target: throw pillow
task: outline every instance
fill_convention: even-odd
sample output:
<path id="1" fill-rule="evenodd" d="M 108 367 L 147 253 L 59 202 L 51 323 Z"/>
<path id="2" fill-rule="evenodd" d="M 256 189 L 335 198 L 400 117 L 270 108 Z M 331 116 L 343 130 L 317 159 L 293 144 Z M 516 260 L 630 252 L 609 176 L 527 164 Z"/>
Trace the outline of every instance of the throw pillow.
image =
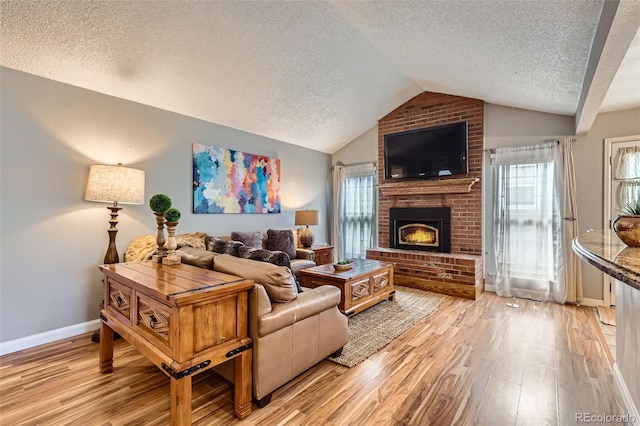
<path id="1" fill-rule="evenodd" d="M 224 247 L 222 254 L 229 254 L 233 256 L 238 256 L 239 249 L 244 245 L 242 242 L 236 241 L 226 241 Z"/>
<path id="2" fill-rule="evenodd" d="M 273 302 L 289 302 L 297 298 L 298 294 L 292 274 L 289 268 L 273 265 L 267 263 L 259 264 L 252 260 L 239 258 L 224 254 L 216 257 L 213 265 L 215 271 L 221 272 L 242 277 L 253 281 L 264 286 L 269 298 Z"/>
<path id="3" fill-rule="evenodd" d="M 249 247 L 258 248 L 262 248 L 262 243 L 263 233 L 258 231 L 259 232 L 235 232 L 235 231 L 231 233 L 231 239 L 233 240 L 242 242 L 245 246 Z"/>
<path id="4" fill-rule="evenodd" d="M 283 251 L 288 255 L 290 259 L 296 258 L 296 251 L 295 242 L 292 230 L 288 229 L 284 230 L 277 230 L 269 229 L 267 232 L 267 249 L 274 251 Z"/>
<path id="5" fill-rule="evenodd" d="M 206 249 L 213 252 L 217 253 L 221 253 L 223 252 L 226 241 L 220 239 L 215 237 L 207 236 L 205 242 L 206 240 Z"/>
<path id="6" fill-rule="evenodd" d="M 244 246 L 243 242 L 237 241 L 226 241 L 213 237 L 208 237 L 207 242 L 207 250 L 217 253 L 224 254 L 229 254 L 233 256 L 238 256 L 238 252 L 240 247 Z"/>

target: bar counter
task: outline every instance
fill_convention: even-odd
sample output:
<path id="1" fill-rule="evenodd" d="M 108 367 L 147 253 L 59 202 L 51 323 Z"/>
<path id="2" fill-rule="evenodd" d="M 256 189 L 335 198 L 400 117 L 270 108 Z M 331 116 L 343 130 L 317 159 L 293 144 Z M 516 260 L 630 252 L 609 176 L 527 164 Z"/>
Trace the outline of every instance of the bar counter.
<path id="1" fill-rule="evenodd" d="M 572 245 L 574 251 L 581 259 L 607 274 L 640 291 L 640 247 L 628 247 L 618 239 L 618 238 L 612 231 L 606 230 L 601 230 L 584 233 L 580 235 L 573 241 Z"/>
<path id="2" fill-rule="evenodd" d="M 640 247 L 626 247 L 610 229 L 583 233 L 573 240 L 572 245 L 574 252 L 583 260 L 616 279 L 616 359 L 613 368 L 615 378 L 630 414 L 638 421 L 638 408 L 640 408 Z"/>

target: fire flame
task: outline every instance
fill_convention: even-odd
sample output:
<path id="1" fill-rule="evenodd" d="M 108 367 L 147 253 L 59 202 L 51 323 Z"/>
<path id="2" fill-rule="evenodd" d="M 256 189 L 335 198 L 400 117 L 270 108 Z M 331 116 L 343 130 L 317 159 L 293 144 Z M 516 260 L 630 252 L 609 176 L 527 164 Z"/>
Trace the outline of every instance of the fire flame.
<path id="1" fill-rule="evenodd" d="M 419 229 L 405 236 L 404 240 L 407 242 L 412 243 L 431 244 L 435 242 L 434 234 L 426 231 L 422 229 Z"/>

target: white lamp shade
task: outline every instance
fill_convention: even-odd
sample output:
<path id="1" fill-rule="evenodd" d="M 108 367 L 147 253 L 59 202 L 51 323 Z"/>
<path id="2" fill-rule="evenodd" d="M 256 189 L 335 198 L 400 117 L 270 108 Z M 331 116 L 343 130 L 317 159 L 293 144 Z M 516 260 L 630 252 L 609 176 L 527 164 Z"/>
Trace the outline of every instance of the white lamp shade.
<path id="1" fill-rule="evenodd" d="M 118 165 L 91 165 L 89 175 L 85 196 L 85 200 L 103 202 L 113 202 L 125 204 L 144 204 L 145 171 L 124 167 L 120 164 Z"/>

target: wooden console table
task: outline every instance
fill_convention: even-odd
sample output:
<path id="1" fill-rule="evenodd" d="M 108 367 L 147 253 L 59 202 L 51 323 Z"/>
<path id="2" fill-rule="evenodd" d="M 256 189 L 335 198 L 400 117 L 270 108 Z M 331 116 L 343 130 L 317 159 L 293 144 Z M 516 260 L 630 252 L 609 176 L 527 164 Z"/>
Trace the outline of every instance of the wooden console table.
<path id="1" fill-rule="evenodd" d="M 251 413 L 251 340 L 248 336 L 248 315 L 247 304 L 248 292 L 254 285 L 253 281 L 188 265 L 164 265 L 148 261 L 142 262 L 101 265 L 100 269 L 104 274 L 104 308 L 101 312 L 100 345 L 100 371 L 104 373 L 113 372 L 113 331 L 118 333 L 168 376 L 171 381 L 171 425 L 191 425 L 191 408 L 192 376 L 233 358 L 235 365 L 234 409 L 236 417 L 243 419 Z"/>

